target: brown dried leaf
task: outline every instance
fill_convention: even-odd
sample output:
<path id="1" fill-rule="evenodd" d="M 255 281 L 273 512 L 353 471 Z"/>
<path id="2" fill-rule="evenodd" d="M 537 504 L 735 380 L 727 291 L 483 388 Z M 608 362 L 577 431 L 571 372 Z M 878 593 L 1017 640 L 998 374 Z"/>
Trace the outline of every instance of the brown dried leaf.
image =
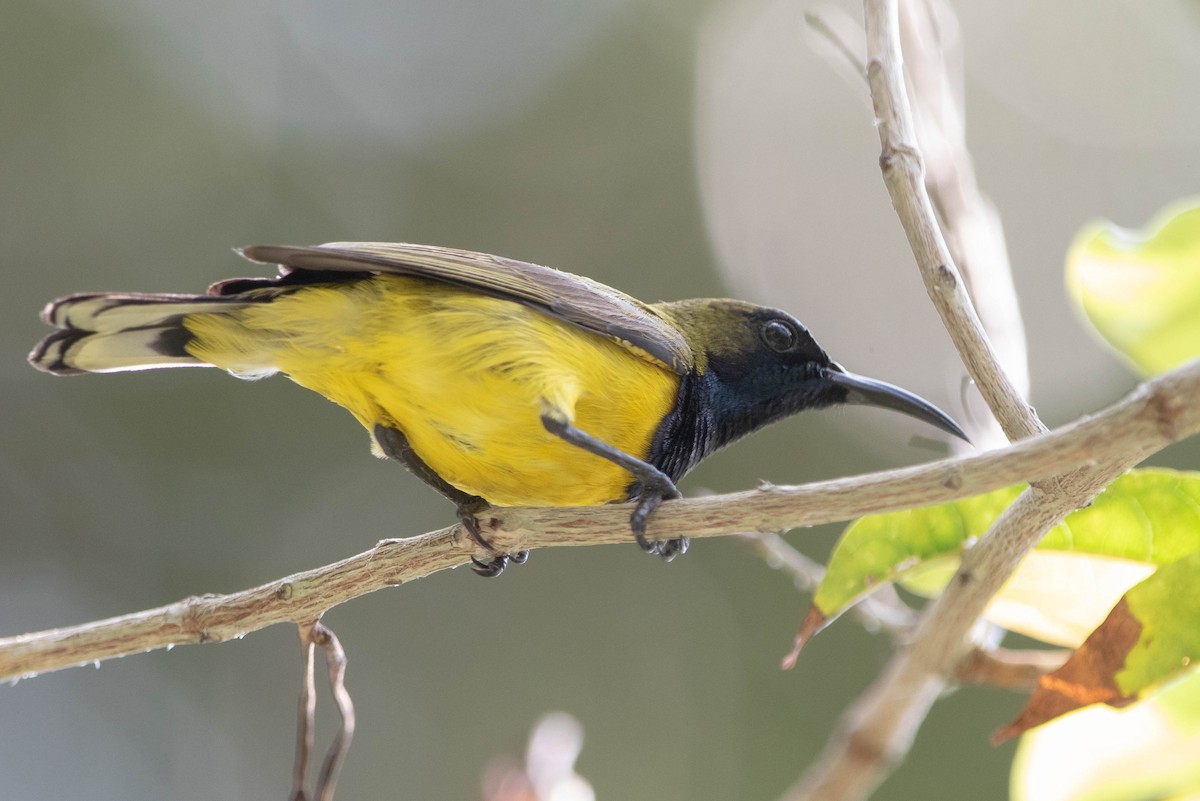
<path id="1" fill-rule="evenodd" d="M 1121 707 L 1133 702 L 1138 695 L 1125 695 L 1117 685 L 1116 675 L 1124 666 L 1126 657 L 1138 642 L 1142 632 L 1142 624 L 1133 614 L 1126 600 L 1121 599 L 1105 620 L 1075 652 L 1061 668 L 1042 677 L 1025 708 L 1015 721 L 994 734 L 991 742 L 997 744 L 1078 708 L 1096 703 L 1104 703 L 1113 707 Z"/>

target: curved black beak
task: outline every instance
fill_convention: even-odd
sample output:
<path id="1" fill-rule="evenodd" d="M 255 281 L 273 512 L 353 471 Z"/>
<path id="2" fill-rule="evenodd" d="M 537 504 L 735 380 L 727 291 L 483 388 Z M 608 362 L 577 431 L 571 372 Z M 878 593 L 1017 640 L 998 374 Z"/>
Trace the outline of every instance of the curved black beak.
<path id="1" fill-rule="evenodd" d="M 845 388 L 847 394 L 844 403 L 867 405 L 891 409 L 930 424 L 969 443 L 967 435 L 955 421 L 943 411 L 924 399 L 895 385 L 846 372 L 840 365 L 833 363 L 825 371 L 825 378 L 832 384 Z"/>

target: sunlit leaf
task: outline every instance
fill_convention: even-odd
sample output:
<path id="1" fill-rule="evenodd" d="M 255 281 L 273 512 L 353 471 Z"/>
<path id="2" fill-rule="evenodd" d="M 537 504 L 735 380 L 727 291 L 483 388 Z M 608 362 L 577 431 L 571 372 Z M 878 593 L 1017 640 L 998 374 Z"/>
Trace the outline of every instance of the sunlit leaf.
<path id="1" fill-rule="evenodd" d="M 1123 667 L 1115 676 L 1117 688 L 1128 697 L 1159 685 L 1183 671 L 1200 667 L 1200 552 L 1161 567 L 1149 578 L 1129 591 L 1125 598 L 1131 614 L 1141 624 L 1141 632 L 1137 642 L 1126 658 Z"/>
<path id="2" fill-rule="evenodd" d="M 1067 289 L 1100 334 L 1144 375 L 1165 371 L 1200 356 L 1200 199 L 1192 199 L 1166 209 L 1141 231 L 1124 230 L 1106 221 L 1089 223 L 1077 236 L 1067 254 Z"/>
<path id="3" fill-rule="evenodd" d="M 1124 593 L 1160 566 L 1200 550 L 1200 473 L 1143 468 L 1120 477 L 1087 508 L 1076 511 L 1047 535 L 990 605 L 985 615 L 1001 625 L 1057 644 L 1078 645 L 1095 628 Z M 961 551 L 982 536 L 1022 489 L 1015 487 L 947 504 L 863 518 L 849 526 L 836 547 L 798 639 L 801 644 L 877 586 L 898 579 L 909 589 L 926 595 L 938 594 L 955 571 Z"/>
<path id="4" fill-rule="evenodd" d="M 1105 705 L 1094 705 L 1063 716 L 1022 736 L 1011 774 L 1011 798 L 1015 801 L 1142 801 L 1146 799 L 1179 799 L 1200 797 L 1200 673 L 1194 671 L 1143 702 L 1118 710 Z"/>
<path id="5" fill-rule="evenodd" d="M 996 735 L 998 740 L 1007 739 L 1081 707 L 1100 702 L 1117 708 L 1133 703 L 1149 691 L 1200 666 L 1200 552 L 1161 567 L 1147 579 L 1130 590 L 1061 668 L 1042 677 L 1020 717 Z"/>
<path id="6" fill-rule="evenodd" d="M 985 612 L 986 618 L 997 625 L 1060 646 L 1075 647 L 1083 642 L 1127 590 L 1153 573 L 1157 565 L 1153 562 L 1109 557 L 1084 551 L 1059 551 L 1039 548 L 1026 557 L 1016 572 L 989 604 Z"/>

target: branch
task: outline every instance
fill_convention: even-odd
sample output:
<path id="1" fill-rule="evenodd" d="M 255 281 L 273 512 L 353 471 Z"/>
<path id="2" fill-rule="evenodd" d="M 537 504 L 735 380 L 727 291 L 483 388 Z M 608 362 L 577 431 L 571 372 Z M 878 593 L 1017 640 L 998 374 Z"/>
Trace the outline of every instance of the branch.
<path id="1" fill-rule="evenodd" d="M 839 728 L 807 775 L 784 796 L 792 800 L 850 801 L 867 797 L 907 754 L 917 729 L 971 647 L 970 635 L 989 599 L 996 593 L 1029 549 L 1069 512 L 1082 505 L 1137 460 L 1133 459 L 1107 463 L 1104 469 L 1091 471 L 1086 481 L 1074 485 L 1051 497 L 1031 486 L 1000 517 L 986 537 L 964 555 L 958 575 L 922 617 L 913 644 L 897 653 L 882 674 L 842 717 Z"/>
<path id="2" fill-rule="evenodd" d="M 1072 651 L 1064 649 L 1046 650 L 1016 650 L 992 647 L 976 647 L 967 654 L 955 671 L 955 681 L 965 684 L 983 684 L 1026 693 L 1037 688 L 1040 677 L 1061 667 Z M 866 630 L 886 633 L 899 642 L 909 639 L 918 619 L 918 613 L 902 601 L 894 586 L 889 583 L 881 586 L 850 608 L 849 612 L 858 618 Z M 813 593 L 824 577 L 825 567 L 792 547 L 780 535 L 772 534 L 746 535 L 747 542 L 767 561 L 768 565 L 792 575 L 795 583 L 802 592 Z"/>
<path id="3" fill-rule="evenodd" d="M 1199 360 L 1143 383 L 1117 404 L 1056 431 L 998 451 L 896 470 L 793 487 L 779 486 L 739 493 L 667 502 L 652 516 L 650 533 L 654 538 L 719 536 L 751 531 L 772 532 L 953 500 L 1029 480 L 1045 479 L 1084 465 L 1119 457 L 1122 464 L 1134 464 L 1166 445 L 1200 431 L 1200 364 Z M 356 597 L 467 563 L 478 548 L 458 525 L 407 539 L 385 540 L 362 554 L 234 594 L 193 596 L 167 606 L 85 624 L 0 639 L 0 682 L 174 645 L 228 640 L 277 623 L 301 624 L 319 619 L 326 610 Z M 485 536 L 503 550 L 629 542 L 629 505 L 575 508 L 492 508 L 480 517 Z M 986 542 L 971 550 L 963 565 L 974 565 Z"/>
<path id="4" fill-rule="evenodd" d="M 912 110 L 905 86 L 900 46 L 897 0 L 864 0 L 868 56 L 868 76 L 881 145 L 880 163 L 884 180 L 915 257 L 925 286 L 966 368 L 1010 441 L 1021 439 L 1046 430 L 1018 388 L 1005 373 L 975 311 L 937 221 L 925 184 L 925 167 L 918 147 Z"/>
<path id="5" fill-rule="evenodd" d="M 858 51 L 852 43 L 855 39 L 852 33 L 862 31 L 858 24 L 842 13 L 831 14 L 829 9 L 805 10 L 804 15 L 805 23 L 815 36 L 817 42 L 825 45 L 831 56 L 835 56 L 837 60 L 831 59 L 833 65 L 844 69 L 858 80 L 866 80 L 866 67 Z"/>
<path id="6" fill-rule="evenodd" d="M 1033 691 L 1042 675 L 1060 668 L 1072 651 L 1065 649 L 1016 650 L 992 647 L 986 648 L 978 647 L 969 652 L 956 669 L 955 680 L 960 683 L 983 684 L 1023 692 Z M 886 633 L 894 638 L 909 639 L 918 619 L 917 611 L 905 604 L 892 584 L 884 584 L 850 608 L 849 612 L 858 618 L 866 630 Z M 818 587 L 825 574 L 825 567 L 797 550 L 777 534 L 746 535 L 747 540 L 770 566 L 790 574 L 800 591 L 811 594 Z"/>
<path id="7" fill-rule="evenodd" d="M 1007 252 L 1002 223 L 996 210 L 977 185 L 972 158 L 966 147 L 962 96 L 961 46 L 957 21 L 944 0 L 916 0 L 900 4 L 900 30 L 913 103 L 914 122 L 926 170 L 923 182 L 940 219 L 950 250 L 962 273 L 988 339 L 996 351 L 1000 364 L 1022 397 L 1028 397 L 1030 383 L 1025 334 Z M 976 432 L 976 441 L 998 441 L 1001 433 L 993 422 L 988 431 Z"/>
<path id="8" fill-rule="evenodd" d="M 790 800 L 852 801 L 866 797 L 907 753 L 917 729 L 969 650 L 983 610 L 1029 550 L 1068 513 L 1088 502 L 1112 480 L 1141 459 L 1133 452 L 1120 453 L 1102 449 L 1080 467 L 1055 477 L 1038 477 L 1000 517 L 976 547 L 965 553 L 956 578 L 923 615 L 912 644 L 897 653 L 879 678 L 844 715 L 837 732 L 813 767 L 785 796 Z M 897 0 L 864 0 L 869 61 L 868 72 L 883 151 L 880 161 L 886 183 L 931 296 L 964 361 L 1006 434 L 1013 439 L 1036 434 L 1043 426 L 1005 374 L 983 332 L 943 240 L 923 183 L 923 164 L 917 148 L 901 64 Z M 1159 424 L 1169 431 L 1192 398 L 1178 395 L 1160 398 Z"/>
<path id="9" fill-rule="evenodd" d="M 311 640 L 312 626 L 298 626 L 303 656 L 303 669 L 300 694 L 298 701 L 296 752 L 293 771 L 293 785 L 289 801 L 304 801 L 306 793 L 309 759 L 315 744 L 316 707 L 317 703 L 314 666 L 315 646 Z"/>
<path id="10" fill-rule="evenodd" d="M 1061 667 L 1072 652 L 1068 649 L 1039 650 L 975 649 L 968 654 L 957 667 L 955 678 L 960 683 L 984 684 L 1022 692 L 1030 692 L 1038 686 L 1041 677 Z"/>
<path id="11" fill-rule="evenodd" d="M 344 683 L 347 660 L 344 649 L 334 632 L 318 621 L 298 626 L 304 657 L 304 673 L 298 707 L 297 738 L 297 750 L 293 774 L 293 786 L 290 801 L 332 801 L 339 773 L 348 751 L 355 729 L 355 714 L 352 701 Z M 314 652 L 319 646 L 325 657 L 330 688 L 341 719 L 338 731 L 326 754 L 311 794 L 306 791 L 309 758 L 314 745 L 316 722 L 316 694 L 314 674 Z"/>
<path id="12" fill-rule="evenodd" d="M 912 630 L 917 620 L 917 612 L 903 602 L 893 584 L 886 584 L 879 587 L 850 608 L 850 613 L 857 617 L 868 631 L 884 631 L 893 635 L 904 635 Z M 794 548 L 775 532 L 755 535 L 746 535 L 746 539 L 771 567 L 782 570 L 791 575 L 796 586 L 803 592 L 813 594 L 823 579 L 826 571 L 824 566 Z"/>

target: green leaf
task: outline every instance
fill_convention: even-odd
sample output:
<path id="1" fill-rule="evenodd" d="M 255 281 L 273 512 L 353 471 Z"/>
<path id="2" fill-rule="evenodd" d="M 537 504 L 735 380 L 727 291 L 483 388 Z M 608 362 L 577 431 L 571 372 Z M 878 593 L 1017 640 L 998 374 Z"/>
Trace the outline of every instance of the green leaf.
<path id="1" fill-rule="evenodd" d="M 1141 703 L 1119 710 L 1098 704 L 1068 714 L 1023 735 L 1013 765 L 1010 784 L 1012 801 L 1139 801 L 1143 799 L 1194 798 L 1200 794 L 1200 715 L 1200 672 L 1194 671 Z"/>
<path id="2" fill-rule="evenodd" d="M 1200 356 L 1200 199 L 1192 199 L 1165 209 L 1144 229 L 1132 232 L 1105 221 L 1092 222 L 1081 230 L 1067 253 L 1067 288 L 1097 331 L 1143 375 L 1165 371 Z"/>
<path id="3" fill-rule="evenodd" d="M 1200 553 L 1196 553 L 1172 563 L 1162 566 L 1150 577 L 1129 591 L 1125 597 L 1131 614 L 1141 625 L 1141 634 L 1124 661 L 1124 666 L 1115 676 L 1117 687 L 1127 696 L 1132 697 L 1172 679 L 1184 671 L 1200 666 Z"/>
<path id="4" fill-rule="evenodd" d="M 843 534 L 831 557 L 826 573 L 814 597 L 814 604 L 831 618 L 876 586 L 910 573 L 928 587 L 940 590 L 950 576 L 941 571 L 932 581 L 927 573 L 917 574 L 916 569 L 922 566 L 934 568 L 939 557 L 952 556 L 955 564 L 964 544 L 985 533 L 998 516 L 1020 493 L 1022 487 L 1012 487 L 946 504 L 886 514 L 867 516 L 852 523 Z"/>
<path id="5" fill-rule="evenodd" d="M 1144 468 L 1119 477 L 1088 508 L 1076 511 L 1047 535 L 989 607 L 985 615 L 1002 626 L 1056 643 L 1078 645 L 1129 588 L 1146 578 L 1156 567 L 1200 551 L 1200 473 Z M 862 518 L 848 527 L 834 551 L 799 640 L 806 640 L 877 586 L 900 579 L 906 588 L 929 596 L 938 593 L 953 574 L 962 551 L 982 535 L 1022 489 L 1013 487 L 980 496 L 931 507 Z"/>
<path id="6" fill-rule="evenodd" d="M 1154 574 L 1128 591 L 1062 667 L 1042 677 L 1020 716 L 995 736 L 994 741 L 1008 739 L 1082 707 L 1102 702 L 1113 707 L 1127 706 L 1164 684 L 1196 669 L 1200 662 L 1200 552 L 1160 567 Z"/>

